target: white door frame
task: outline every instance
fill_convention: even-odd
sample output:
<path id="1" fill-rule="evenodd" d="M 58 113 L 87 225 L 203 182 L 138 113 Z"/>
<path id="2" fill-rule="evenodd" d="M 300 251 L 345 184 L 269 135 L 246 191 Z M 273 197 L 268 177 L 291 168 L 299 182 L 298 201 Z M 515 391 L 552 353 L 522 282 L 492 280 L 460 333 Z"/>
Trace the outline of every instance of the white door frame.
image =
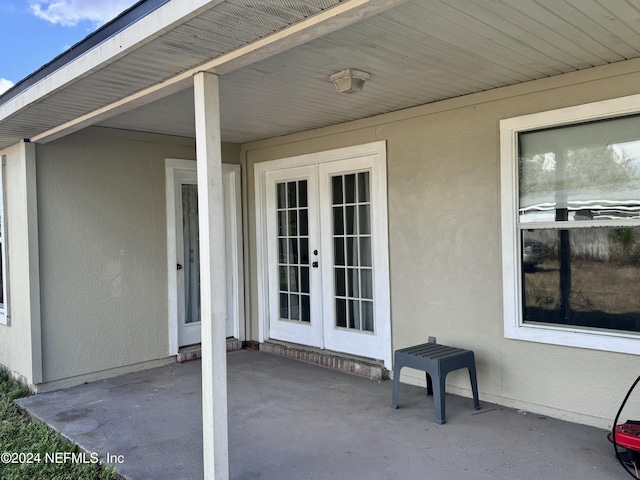
<path id="1" fill-rule="evenodd" d="M 222 164 L 223 176 L 228 178 L 229 192 L 224 192 L 229 203 L 228 211 L 232 214 L 224 220 L 228 222 L 232 244 L 226 247 L 228 259 L 234 267 L 227 274 L 227 289 L 231 289 L 232 295 L 226 295 L 232 298 L 231 311 L 235 319 L 234 326 L 234 337 L 241 341 L 245 339 L 244 304 L 244 279 L 242 237 L 240 169 L 240 165 Z M 169 329 L 169 355 L 177 355 L 179 350 L 178 335 L 178 288 L 176 236 L 177 232 L 176 217 L 176 193 L 175 184 L 176 174 L 181 171 L 196 172 L 196 160 L 165 158 L 166 196 L 167 242 L 168 325 Z"/>
<path id="2" fill-rule="evenodd" d="M 263 342 L 269 339 L 269 314 L 270 310 L 269 299 L 268 266 L 267 189 L 267 172 L 289 168 L 293 166 L 311 165 L 373 156 L 379 167 L 378 185 L 373 186 L 382 197 L 384 206 L 377 214 L 377 227 L 382 234 L 376 238 L 381 255 L 375 259 L 376 266 L 386 272 L 382 281 L 376 285 L 376 291 L 382 292 L 381 301 L 376 308 L 377 312 L 376 325 L 380 334 L 384 340 L 385 348 L 381 358 L 387 368 L 391 368 L 392 351 L 391 338 L 390 297 L 388 247 L 388 226 L 386 202 L 387 195 L 386 162 L 386 141 L 379 141 L 366 144 L 258 163 L 254 167 L 255 178 L 256 218 L 256 246 L 257 262 L 256 266 L 259 326 L 258 339 Z"/>

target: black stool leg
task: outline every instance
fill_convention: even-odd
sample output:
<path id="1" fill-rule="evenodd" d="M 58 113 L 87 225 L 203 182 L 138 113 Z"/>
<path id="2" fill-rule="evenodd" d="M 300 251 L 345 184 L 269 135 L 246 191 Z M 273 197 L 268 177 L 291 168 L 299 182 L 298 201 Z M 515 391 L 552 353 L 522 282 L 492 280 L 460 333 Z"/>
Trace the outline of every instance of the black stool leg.
<path id="1" fill-rule="evenodd" d="M 433 388 L 432 379 L 429 373 L 427 372 L 425 372 L 426 378 L 427 394 L 428 396 L 432 396 L 433 394 Z"/>

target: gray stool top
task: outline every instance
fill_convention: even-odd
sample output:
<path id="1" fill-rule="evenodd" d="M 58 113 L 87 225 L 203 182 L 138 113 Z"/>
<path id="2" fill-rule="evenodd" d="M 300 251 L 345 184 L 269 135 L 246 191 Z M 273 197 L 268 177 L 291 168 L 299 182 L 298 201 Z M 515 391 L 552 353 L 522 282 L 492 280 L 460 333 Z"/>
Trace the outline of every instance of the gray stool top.
<path id="1" fill-rule="evenodd" d="M 394 356 L 394 370 L 392 408 L 397 408 L 398 404 L 400 370 L 404 367 L 408 367 L 421 370 L 426 372 L 428 395 L 433 392 L 436 423 L 441 424 L 446 423 L 445 410 L 445 382 L 448 372 L 462 368 L 467 368 L 469 373 L 475 409 L 480 409 L 478 394 L 474 354 L 473 351 L 437 344 L 434 337 L 430 337 L 428 343 L 413 346 L 402 349 L 396 350 Z"/>

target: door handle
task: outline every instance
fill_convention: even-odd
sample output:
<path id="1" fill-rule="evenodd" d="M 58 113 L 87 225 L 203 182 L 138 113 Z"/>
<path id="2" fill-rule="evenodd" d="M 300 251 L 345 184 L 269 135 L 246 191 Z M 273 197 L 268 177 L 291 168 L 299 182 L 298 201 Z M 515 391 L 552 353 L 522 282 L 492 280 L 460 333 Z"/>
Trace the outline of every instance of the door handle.
<path id="1" fill-rule="evenodd" d="M 179 270 L 183 269 L 183 266 L 182 265 L 178 263 L 177 266 L 177 270 Z"/>

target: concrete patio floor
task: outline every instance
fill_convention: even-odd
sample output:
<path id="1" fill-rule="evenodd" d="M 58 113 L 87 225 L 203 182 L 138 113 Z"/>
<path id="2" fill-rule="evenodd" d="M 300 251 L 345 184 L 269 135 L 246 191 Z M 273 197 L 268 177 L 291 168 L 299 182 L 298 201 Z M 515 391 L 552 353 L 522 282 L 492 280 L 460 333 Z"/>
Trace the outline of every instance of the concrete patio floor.
<path id="1" fill-rule="evenodd" d="M 629 478 L 617 462 L 603 430 L 568 423 L 483 402 L 480 412 L 473 409 L 471 399 L 447 395 L 447 425 L 435 425 L 432 397 L 426 397 L 426 389 L 402 384 L 398 411 L 390 408 L 392 381 L 379 382 L 251 350 L 228 353 L 229 444 L 231 478 L 236 480 L 395 479 L 561 479 L 600 480 Z M 202 479 L 200 361 L 172 365 L 21 399 L 19 404 L 89 452 L 98 452 L 102 460 L 107 454 L 120 456 L 119 473 L 129 480 Z"/>

